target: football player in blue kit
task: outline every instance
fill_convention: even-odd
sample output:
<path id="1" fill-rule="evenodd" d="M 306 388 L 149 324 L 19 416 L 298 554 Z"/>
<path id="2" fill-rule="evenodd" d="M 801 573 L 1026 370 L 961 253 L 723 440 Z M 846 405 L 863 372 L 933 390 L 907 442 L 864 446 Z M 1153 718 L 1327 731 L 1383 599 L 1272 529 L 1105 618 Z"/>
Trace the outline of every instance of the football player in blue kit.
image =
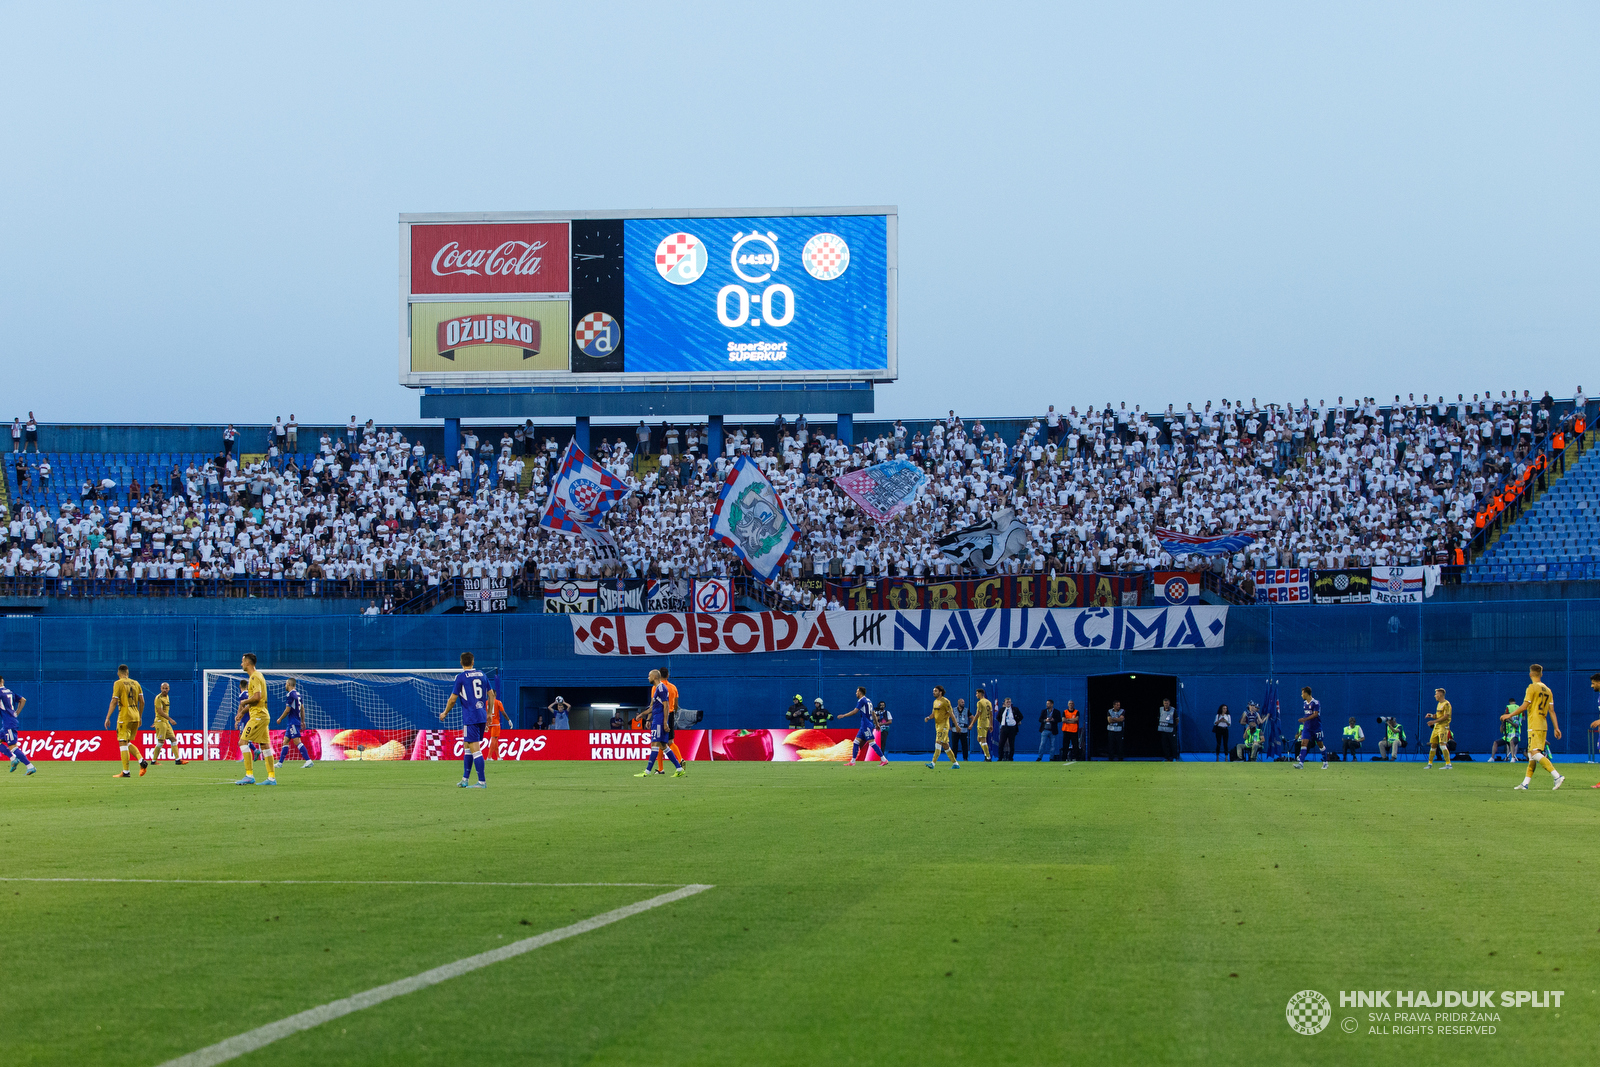
<path id="1" fill-rule="evenodd" d="M 1310 744 L 1314 741 L 1320 751 L 1322 769 L 1328 769 L 1327 753 L 1321 721 L 1320 702 L 1314 698 L 1310 686 L 1301 689 L 1304 715 L 1298 720 L 1302 727 L 1299 750 L 1293 767 L 1301 769 Z"/>
<path id="2" fill-rule="evenodd" d="M 464 745 L 463 778 L 458 784 L 461 788 L 486 788 L 484 762 L 480 749 L 487 720 L 489 689 L 486 679 L 482 672 L 474 668 L 474 655 L 468 651 L 460 655 L 461 672 L 456 676 L 454 688 L 438 718 L 443 722 L 457 701 L 461 701 Z M 477 775 L 476 783 L 470 780 L 474 767 Z"/>
<path id="3" fill-rule="evenodd" d="M 868 750 L 875 752 L 882 763 L 887 766 L 887 761 L 875 735 L 875 720 L 871 703 L 866 694 L 866 689 L 863 685 L 856 688 L 857 700 L 854 708 L 838 716 L 840 720 L 855 715 L 859 715 L 858 732 L 852 743 L 851 756 L 848 765 L 853 766 L 858 760 L 858 755 L 863 758 Z"/>
<path id="4" fill-rule="evenodd" d="M 287 763 L 292 745 L 299 746 L 304 759 L 303 768 L 309 768 L 314 765 L 311 755 L 302 735 L 304 714 L 303 701 L 297 687 L 296 680 L 291 678 L 286 681 L 286 692 L 284 708 L 277 721 L 282 724 L 287 717 L 284 743 L 279 763 L 283 764 Z"/>
<path id="5" fill-rule="evenodd" d="M 19 698 L 5 685 L 4 678 L 0 676 L 0 755 L 9 759 L 9 771 L 14 772 L 20 764 L 27 767 L 26 775 L 36 774 L 37 768 L 24 753 L 19 736 L 19 714 L 27 698 Z"/>
<path id="6" fill-rule="evenodd" d="M 671 740 L 666 720 L 671 700 L 667 685 L 659 670 L 651 670 L 648 677 L 651 685 L 650 725 L 651 735 L 644 771 L 633 776 L 638 777 L 647 777 L 657 759 L 662 756 L 670 760 L 676 768 L 673 777 L 686 777 L 686 770 L 676 754 L 671 749 Z"/>

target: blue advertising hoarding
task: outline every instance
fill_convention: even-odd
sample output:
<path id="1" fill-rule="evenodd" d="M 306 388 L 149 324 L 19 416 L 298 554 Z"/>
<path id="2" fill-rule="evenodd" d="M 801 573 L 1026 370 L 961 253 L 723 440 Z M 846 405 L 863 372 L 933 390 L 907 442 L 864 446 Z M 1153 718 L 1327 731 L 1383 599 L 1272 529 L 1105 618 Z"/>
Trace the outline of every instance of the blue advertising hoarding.
<path id="1" fill-rule="evenodd" d="M 542 212 L 401 215 L 401 384 L 428 387 L 766 381 L 884 381 L 896 379 L 897 214 L 893 207 L 722 211 Z"/>

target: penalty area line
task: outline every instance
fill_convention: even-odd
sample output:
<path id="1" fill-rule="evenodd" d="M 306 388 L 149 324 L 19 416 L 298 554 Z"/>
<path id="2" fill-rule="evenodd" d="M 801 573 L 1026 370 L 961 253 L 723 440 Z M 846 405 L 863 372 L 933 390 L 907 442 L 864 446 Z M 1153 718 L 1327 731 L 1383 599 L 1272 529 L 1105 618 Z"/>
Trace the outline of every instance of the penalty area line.
<path id="1" fill-rule="evenodd" d="M 223 885 L 281 885 L 304 886 L 337 885 L 414 886 L 505 887 L 563 888 L 572 887 L 603 887 L 680 888 L 678 883 L 609 882 L 509 882 L 421 880 L 280 880 L 258 879 L 176 879 L 85 877 L 0 877 L 0 882 L 31 883 L 144 884 Z"/>
<path id="2" fill-rule="evenodd" d="M 694 884 L 601 914 L 585 920 L 470 957 L 307 1010 L 166 1062 L 162 1067 L 212 1067 L 261 1048 L 276 1041 L 364 1009 L 552 944 L 711 889 L 711 885 Z"/>

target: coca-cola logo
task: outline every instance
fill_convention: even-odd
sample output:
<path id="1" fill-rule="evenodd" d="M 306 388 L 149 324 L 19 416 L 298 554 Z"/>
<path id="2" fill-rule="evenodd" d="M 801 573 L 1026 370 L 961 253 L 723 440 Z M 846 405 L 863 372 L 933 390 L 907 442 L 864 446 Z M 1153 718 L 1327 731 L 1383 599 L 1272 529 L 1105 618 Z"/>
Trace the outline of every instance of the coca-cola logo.
<path id="1" fill-rule="evenodd" d="M 532 223 L 418 224 L 410 229 L 411 291 L 417 294 L 510 294 L 514 293 L 563 294 L 569 291 L 570 239 L 568 223 Z"/>
<path id="2" fill-rule="evenodd" d="M 540 268 L 543 258 L 535 254 L 546 247 L 547 242 L 506 241 L 492 249 L 462 249 L 457 241 L 450 241 L 435 253 L 431 265 L 432 274 L 441 277 L 456 274 L 479 275 L 536 275 Z"/>

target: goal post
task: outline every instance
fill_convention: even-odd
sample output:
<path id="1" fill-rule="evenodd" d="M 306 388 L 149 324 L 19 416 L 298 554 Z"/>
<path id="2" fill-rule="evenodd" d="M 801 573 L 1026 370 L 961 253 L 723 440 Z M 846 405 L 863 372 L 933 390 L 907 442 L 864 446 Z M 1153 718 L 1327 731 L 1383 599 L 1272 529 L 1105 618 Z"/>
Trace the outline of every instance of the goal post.
<path id="1" fill-rule="evenodd" d="M 378 760 L 407 759 L 420 731 L 460 728 L 460 710 L 454 709 L 444 725 L 439 720 L 460 669 L 403 669 L 361 670 L 329 669 L 288 670 L 259 669 L 266 683 L 270 734 L 276 752 L 284 743 L 284 726 L 276 721 L 283 712 L 288 682 L 293 679 L 303 705 L 303 741 L 314 760 Z M 233 730 L 245 673 L 238 668 L 202 670 L 203 759 L 211 755 L 211 735 Z M 480 668 L 495 693 L 501 692 L 500 670 Z M 226 760 L 237 752 L 224 750 L 220 754 Z"/>

